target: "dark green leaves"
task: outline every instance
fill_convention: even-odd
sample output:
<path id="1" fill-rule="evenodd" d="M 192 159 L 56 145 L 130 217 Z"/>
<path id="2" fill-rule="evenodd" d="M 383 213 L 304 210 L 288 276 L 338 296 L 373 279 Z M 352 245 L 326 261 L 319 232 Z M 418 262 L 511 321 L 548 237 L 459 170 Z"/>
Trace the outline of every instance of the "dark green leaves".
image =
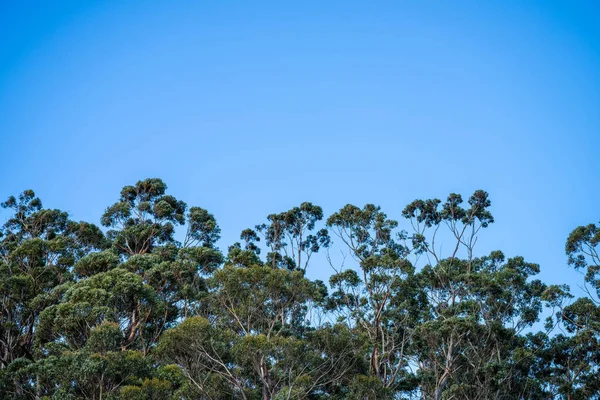
<path id="1" fill-rule="evenodd" d="M 451 193 L 446 200 L 417 199 L 403 209 L 404 228 L 374 204 L 345 206 L 325 220 L 322 208 L 308 202 L 268 217 L 265 223 L 241 232 L 240 242 L 230 245 L 226 259 L 217 247 L 221 232 L 213 214 L 200 207 L 190 207 L 167 192 L 167 184 L 153 177 L 123 188 L 116 203 L 107 208 L 101 220 L 108 233 L 90 223 L 72 221 L 63 210 L 44 209 L 32 190 L 1 203 L 9 214 L 0 232 L 0 397 L 10 399 L 306 399 L 395 399 L 399 398 L 446 399 L 596 399 L 600 394 L 600 308 L 598 304 L 600 261 L 597 251 L 600 233 L 595 224 L 575 228 L 566 242 L 568 264 L 586 271 L 586 296 L 575 299 L 566 286 L 547 285 L 536 277 L 542 267 L 519 256 L 511 257 L 497 250 L 483 256 L 475 251 L 480 231 L 494 222 L 487 193 L 479 189 L 464 202 L 462 195 Z M 328 286 L 305 273 L 314 266 L 332 268 Z M 548 308 L 545 328 L 539 326 L 544 307 Z"/>

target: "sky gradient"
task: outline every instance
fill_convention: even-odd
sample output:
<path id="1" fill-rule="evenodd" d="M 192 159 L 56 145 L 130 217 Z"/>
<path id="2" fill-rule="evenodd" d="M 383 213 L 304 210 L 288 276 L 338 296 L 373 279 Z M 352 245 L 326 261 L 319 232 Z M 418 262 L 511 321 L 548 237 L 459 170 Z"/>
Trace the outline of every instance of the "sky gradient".
<path id="1" fill-rule="evenodd" d="M 541 264 L 543 281 L 576 285 L 583 279 L 565 265 L 564 240 L 575 226 L 599 221 L 600 173 L 600 3 L 593 1 L 388 2 L 318 1 L 288 2 L 212 1 L 0 1 L 0 199 L 31 187 L 47 207 L 67 209 L 74 219 L 98 223 L 103 210 L 117 200 L 121 187 L 147 177 L 162 177 L 175 197 L 213 212 L 222 228 L 222 249 L 238 239 L 239 231 L 262 222 L 267 215 L 309 201 L 322 206 L 327 216 L 346 204 L 380 204 L 390 217 L 398 219 L 404 206 L 415 198 L 444 197 L 452 191 L 467 197 L 477 188 L 489 191 L 496 223 L 481 235 L 478 254 L 496 248 Z M 324 264 L 313 266 L 308 276 L 326 278 L 332 271 Z"/>

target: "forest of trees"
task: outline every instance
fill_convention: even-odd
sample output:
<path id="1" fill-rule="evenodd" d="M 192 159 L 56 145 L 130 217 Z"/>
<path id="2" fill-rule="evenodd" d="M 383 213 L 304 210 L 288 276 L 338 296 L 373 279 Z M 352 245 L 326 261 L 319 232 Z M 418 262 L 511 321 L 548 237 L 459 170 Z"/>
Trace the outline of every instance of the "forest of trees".
<path id="1" fill-rule="evenodd" d="M 305 202 L 285 212 L 272 214 L 252 228 L 241 232 L 240 240 L 223 251 L 216 246 L 221 231 L 213 215 L 203 208 L 190 206 L 169 194 L 161 179 L 146 179 L 124 188 L 100 218 L 100 225 L 72 220 L 66 212 L 45 208 L 31 189 L 2 203 L 4 223 L 0 230 L 0 290 L 2 313 L 0 329 L 0 399 L 278 399 L 600 399 L 600 226 L 589 224 L 565 233 L 564 273 L 580 272 L 585 295 L 576 298 L 565 285 L 549 285 L 535 278 L 541 267 L 521 257 L 505 255 L 499 250 L 479 255 L 476 240 L 493 221 L 487 192 L 477 191 L 467 198 L 451 193 L 446 200 L 428 199 L 410 202 L 395 221 L 376 205 L 346 205 L 328 217 L 319 206 Z M 328 282 L 308 279 L 315 262 L 331 272 Z"/>

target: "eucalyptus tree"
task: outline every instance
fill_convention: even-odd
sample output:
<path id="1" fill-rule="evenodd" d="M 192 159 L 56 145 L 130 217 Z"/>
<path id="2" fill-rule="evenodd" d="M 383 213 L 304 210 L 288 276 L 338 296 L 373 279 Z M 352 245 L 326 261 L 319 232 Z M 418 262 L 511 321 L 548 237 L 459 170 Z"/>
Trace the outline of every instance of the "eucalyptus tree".
<path id="1" fill-rule="evenodd" d="M 166 193 L 167 186 L 159 179 L 148 179 L 122 189 L 119 201 L 107 209 L 101 219 L 102 224 L 108 228 L 107 236 L 109 244 L 102 252 L 91 252 L 75 262 L 73 269 L 77 280 L 62 291 L 60 301 L 41 312 L 36 341 L 39 352 L 48 356 L 37 368 L 48 373 L 44 377 L 49 394 L 57 386 L 68 395 L 93 399 L 116 394 L 125 386 L 142 379 L 152 379 L 149 354 L 164 331 L 177 323 L 178 319 L 200 311 L 207 293 L 206 279 L 220 264 L 223 256 L 214 245 L 219 236 L 219 229 L 213 216 L 199 207 L 188 208 L 185 203 Z M 119 345 L 103 352 L 94 351 L 89 341 L 98 336 L 106 337 L 112 334 L 110 341 Z M 183 240 L 176 240 L 176 226 L 185 226 Z M 62 361 L 60 369 L 52 367 L 55 359 Z M 120 372 L 114 376 L 108 372 L 115 368 Z M 65 387 L 65 379 L 72 383 Z"/>
<path id="2" fill-rule="evenodd" d="M 307 306 L 320 300 L 325 289 L 322 285 L 307 280 L 300 271 L 292 271 L 257 265 L 246 267 L 227 265 L 224 269 L 216 271 L 211 281 L 214 291 L 212 298 L 213 312 L 209 318 L 197 316 L 188 318 L 180 325 L 164 333 L 159 344 L 158 353 L 165 362 L 178 364 L 203 398 L 212 398 L 219 392 L 218 398 L 265 399 L 286 398 L 303 399 L 320 386 L 325 384 L 333 378 L 327 373 L 335 371 L 336 361 L 328 358 L 324 351 L 334 338 L 327 338 L 310 331 L 302 335 L 296 334 L 291 322 L 291 313 L 297 305 Z M 321 343 L 324 347 L 314 347 L 313 343 Z M 183 341 L 189 346 L 180 346 Z"/>
<path id="3" fill-rule="evenodd" d="M 594 224 L 590 224 L 586 226 L 580 226 L 573 230 L 568 237 L 566 244 L 566 251 L 568 258 L 568 264 L 576 269 L 584 273 L 585 290 L 588 295 L 589 300 L 596 305 L 600 305 L 600 256 L 599 252 L 600 234 L 600 228 Z"/>
<path id="4" fill-rule="evenodd" d="M 329 246 L 330 240 L 327 230 L 323 228 L 315 231 L 316 223 L 324 218 L 322 208 L 309 202 L 304 202 L 299 206 L 278 214 L 270 214 L 267 218 L 268 222 L 256 226 L 256 231 L 262 235 L 270 251 L 267 255 L 267 260 L 273 266 L 282 265 L 290 269 L 298 269 L 302 271 L 306 271 L 312 255 L 321 249 Z M 247 230 L 245 234 L 258 242 L 258 236 L 252 230 Z"/>
<path id="5" fill-rule="evenodd" d="M 153 309 L 162 313 L 161 322 L 155 322 L 145 327 L 146 322 L 142 322 L 147 314 L 133 307 L 129 319 L 133 329 L 127 337 L 131 339 L 145 330 L 149 334 L 148 343 L 143 345 L 145 349 L 156 341 L 161 332 L 178 318 L 197 311 L 202 306 L 201 301 L 206 294 L 206 278 L 222 263 L 222 255 L 215 245 L 219 237 L 220 230 L 213 215 L 206 210 L 199 207 L 187 207 L 186 203 L 166 193 L 167 185 L 159 179 L 155 178 L 137 182 L 134 186 L 127 186 L 122 189 L 119 201 L 106 209 L 101 221 L 109 230 L 107 234 L 112 241 L 112 251 L 118 255 L 121 261 L 119 267 L 140 277 L 142 282 L 152 288 L 159 303 L 164 305 Z M 175 231 L 177 226 L 185 226 L 183 240 L 176 240 Z M 139 307 L 144 304 L 138 301 Z"/>
<path id="6" fill-rule="evenodd" d="M 586 295 L 561 308 L 554 317 L 564 331 L 548 340 L 538 373 L 544 378 L 550 392 L 568 400 L 600 399 L 600 257 L 598 248 L 600 241 L 600 230 L 596 224 L 588 224 L 574 229 L 567 238 L 565 249 L 568 259 L 568 264 L 583 274 L 584 280 L 582 288 Z"/>
<path id="7" fill-rule="evenodd" d="M 376 206 L 369 204 L 362 209 L 352 205 L 347 205 L 327 219 L 327 225 L 347 247 L 351 256 L 357 261 L 358 269 L 337 269 L 330 279 L 330 286 L 334 290 L 326 306 L 339 317 L 339 321 L 348 325 L 366 336 L 368 340 L 367 369 L 354 379 L 354 387 L 362 387 L 364 382 L 373 388 L 365 393 L 371 393 L 367 398 L 375 398 L 401 389 L 409 392 L 415 389 L 416 379 L 409 371 L 411 354 L 410 345 L 414 330 L 421 319 L 419 304 L 426 300 L 418 290 L 414 276 L 414 267 L 407 257 L 410 252 L 404 232 L 394 232 L 399 222 L 390 219 Z M 370 375 L 377 379 L 369 380 Z"/>
<path id="8" fill-rule="evenodd" d="M 414 348 L 421 381 L 420 390 L 425 397 L 435 399 L 450 398 L 469 399 L 506 398 L 533 398 L 540 388 L 530 385 L 531 356 L 520 351 L 525 342 L 523 332 L 537 322 L 543 307 L 544 294 L 549 288 L 539 280 L 531 279 L 540 271 L 537 264 L 527 262 L 521 257 L 505 258 L 501 251 L 494 251 L 489 256 L 475 257 L 474 250 L 480 230 L 489 226 L 494 220 L 489 210 L 490 204 L 487 192 L 478 190 L 469 198 L 467 207 L 462 206 L 463 200 L 460 195 L 450 194 L 444 203 L 437 199 L 415 201 L 404 208 L 403 215 L 410 220 L 414 230 L 412 238 L 416 254 L 427 256 L 427 262 L 417 275 L 420 286 L 427 297 L 426 316 L 416 331 Z M 448 254 L 441 254 L 435 244 L 436 239 L 445 239 L 444 246 L 451 248 Z M 446 227 L 446 236 L 441 229 Z"/>
<path id="9" fill-rule="evenodd" d="M 539 271 L 538 265 L 523 261 L 521 257 L 506 259 L 501 252 L 497 251 L 488 256 L 473 259 L 470 263 L 445 260 L 433 267 L 427 266 L 419 274 L 421 284 L 430 299 L 428 307 L 429 315 L 417 329 L 413 346 L 421 380 L 420 389 L 426 398 L 489 399 L 534 398 L 533 394 L 540 390 L 537 386 L 530 386 L 529 378 L 532 365 L 532 356 L 523 350 L 527 339 L 521 334 L 536 322 L 542 309 L 544 292 L 548 289 L 541 281 L 528 279 Z"/>
<path id="10" fill-rule="evenodd" d="M 0 366 L 3 390 L 15 396 L 25 396 L 25 392 L 29 389 L 30 383 L 17 378 L 25 367 L 32 363 L 38 358 L 34 346 L 41 314 L 49 307 L 59 302 L 61 294 L 74 280 L 73 264 L 83 257 L 89 251 L 101 249 L 107 246 L 103 233 L 95 226 L 89 223 L 72 221 L 66 212 L 55 209 L 43 209 L 41 201 L 32 190 L 27 190 L 17 197 L 11 196 L 1 206 L 11 213 L 7 221 L 0 229 L 0 305 L 2 313 L 0 327 Z"/>
<path id="11" fill-rule="evenodd" d="M 373 204 L 344 206 L 324 221 L 322 208 L 307 202 L 282 213 L 268 215 L 266 222 L 241 232 L 240 241 L 231 245 L 225 258 L 216 246 L 220 231 L 215 219 L 207 210 L 187 204 L 168 193 L 166 184 L 159 179 L 147 179 L 123 188 L 116 203 L 108 207 L 100 219 L 106 233 L 91 223 L 72 221 L 66 212 L 45 208 L 31 190 L 1 204 L 10 215 L 0 230 L 0 397 L 8 399 L 296 399 L 324 400 L 375 399 L 600 399 L 600 228 L 593 224 L 576 228 L 566 241 L 567 262 L 584 275 L 584 297 L 575 299 L 566 286 L 547 285 L 535 278 L 541 267 L 518 256 L 507 257 L 500 250 L 481 255 L 476 248 L 482 230 L 494 223 L 487 192 L 477 191 L 464 202 L 459 194 L 450 194 L 444 202 L 438 199 L 415 200 L 402 210 L 406 229 Z M 334 271 L 327 285 L 306 275 L 323 248 Z M 545 305 L 552 308 L 543 330 L 536 325 Z"/>
<path id="12" fill-rule="evenodd" d="M 269 216 L 270 223 L 258 226 L 256 231 L 247 228 L 240 235 L 245 244 L 236 243 L 230 247 L 225 267 L 214 272 L 210 281 L 210 311 L 207 315 L 188 318 L 181 325 L 166 332 L 159 343 L 158 352 L 162 360 L 178 364 L 201 398 L 282 399 L 302 399 L 316 396 L 345 378 L 356 362 L 354 338 L 343 325 L 314 326 L 310 313 L 324 301 L 328 291 L 322 282 L 308 280 L 304 275 L 311 255 L 330 242 L 325 228 L 312 233 L 322 216 L 321 208 L 308 203 L 304 203 L 290 211 Z M 260 257 L 261 233 L 270 251 L 264 261 Z M 182 341 L 193 344 L 188 349 L 180 346 Z"/>
<path id="13" fill-rule="evenodd" d="M 488 209 L 490 205 L 487 193 L 477 190 L 469 199 L 465 209 L 461 195 L 451 194 L 443 204 L 439 199 L 416 200 L 404 208 L 402 215 L 409 220 L 412 232 L 397 230 L 398 222 L 387 218 L 380 208 L 370 204 L 361 209 L 352 205 L 347 205 L 328 219 L 328 224 L 346 246 L 357 264 L 356 268 L 339 268 L 329 281 L 334 290 L 328 306 L 354 328 L 368 336 L 369 350 L 365 356 L 369 361 L 369 369 L 361 379 L 369 384 L 372 392 L 388 389 L 388 396 L 417 396 L 428 399 L 457 398 L 528 398 L 538 389 L 519 384 L 528 380 L 532 358 L 518 352 L 526 341 L 520 334 L 537 321 L 543 305 L 543 296 L 548 286 L 530 278 L 539 272 L 539 267 L 518 257 L 507 259 L 499 250 L 483 257 L 475 257 L 474 250 L 481 229 L 489 226 L 494 220 Z M 380 398 L 384 392 L 380 392 L 364 398 Z M 441 254 L 440 248 L 450 248 L 449 254 Z"/>

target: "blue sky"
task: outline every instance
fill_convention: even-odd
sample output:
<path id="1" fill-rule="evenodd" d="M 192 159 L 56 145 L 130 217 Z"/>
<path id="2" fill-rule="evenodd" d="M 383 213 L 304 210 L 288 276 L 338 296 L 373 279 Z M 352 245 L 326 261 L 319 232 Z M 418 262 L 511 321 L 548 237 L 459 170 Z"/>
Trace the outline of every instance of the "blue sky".
<path id="1" fill-rule="evenodd" d="M 214 212 L 223 230 L 222 248 L 236 240 L 241 229 L 261 223 L 266 215 L 309 201 L 321 205 L 328 215 L 347 203 L 381 205 L 391 218 L 399 218 L 402 207 L 416 198 L 441 197 L 455 191 L 466 196 L 480 188 L 489 191 L 496 222 L 480 238 L 480 253 L 496 248 L 541 264 L 544 281 L 575 285 L 582 280 L 565 265 L 564 241 L 574 226 L 599 221 L 600 125 L 600 4 L 593 1 L 458 1 L 454 2 L 354 1 L 53 1 L 0 1 L 0 198 L 32 187 L 47 206 L 68 210 L 74 218 L 98 222 L 102 211 L 116 200 L 121 187 L 147 177 L 163 177 L 176 197 Z M 331 272 L 326 265 L 315 265 L 309 275 L 324 278 Z"/>

